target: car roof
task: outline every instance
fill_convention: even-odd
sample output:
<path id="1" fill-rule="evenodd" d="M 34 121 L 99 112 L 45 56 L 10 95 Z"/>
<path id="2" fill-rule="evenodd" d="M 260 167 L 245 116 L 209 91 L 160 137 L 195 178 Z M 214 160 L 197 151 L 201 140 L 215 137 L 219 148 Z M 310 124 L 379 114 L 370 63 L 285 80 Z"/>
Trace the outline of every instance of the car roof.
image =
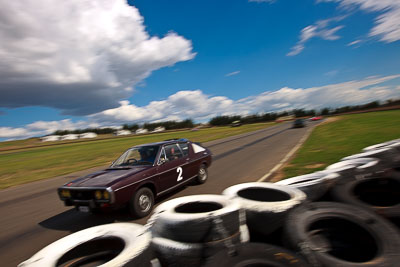
<path id="1" fill-rule="evenodd" d="M 190 140 L 183 138 L 178 138 L 176 139 L 170 139 L 158 142 L 143 144 L 137 145 L 132 147 L 152 146 L 159 146 L 167 144 L 171 144 L 179 142 L 187 142 Z"/>

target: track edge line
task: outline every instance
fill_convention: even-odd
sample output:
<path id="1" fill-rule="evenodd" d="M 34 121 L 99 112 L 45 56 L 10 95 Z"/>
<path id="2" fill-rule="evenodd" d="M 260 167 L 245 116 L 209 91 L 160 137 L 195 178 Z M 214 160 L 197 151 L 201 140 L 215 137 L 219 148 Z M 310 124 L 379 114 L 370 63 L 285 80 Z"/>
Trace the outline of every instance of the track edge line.
<path id="1" fill-rule="evenodd" d="M 285 164 L 288 160 L 303 144 L 307 139 L 311 133 L 315 126 L 313 127 L 308 129 L 304 136 L 303 136 L 297 144 L 284 158 L 267 173 L 259 179 L 258 178 L 257 182 L 263 182 L 268 178 L 275 172 L 280 168 L 281 168 L 283 164 Z"/>

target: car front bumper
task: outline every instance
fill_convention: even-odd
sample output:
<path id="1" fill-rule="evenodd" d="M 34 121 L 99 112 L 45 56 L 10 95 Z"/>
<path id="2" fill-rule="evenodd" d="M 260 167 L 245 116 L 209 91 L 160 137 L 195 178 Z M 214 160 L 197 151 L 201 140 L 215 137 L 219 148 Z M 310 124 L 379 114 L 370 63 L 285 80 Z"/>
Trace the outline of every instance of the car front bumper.
<path id="1" fill-rule="evenodd" d="M 73 187 L 63 186 L 58 189 L 59 198 L 63 201 L 66 206 L 75 206 L 77 207 L 82 206 L 86 206 L 91 208 L 112 207 L 115 202 L 115 195 L 114 191 L 110 188 L 93 188 Z M 94 197 L 96 191 L 106 192 L 110 195 L 108 199 L 97 199 Z M 70 196 L 63 196 L 61 191 L 68 191 Z"/>

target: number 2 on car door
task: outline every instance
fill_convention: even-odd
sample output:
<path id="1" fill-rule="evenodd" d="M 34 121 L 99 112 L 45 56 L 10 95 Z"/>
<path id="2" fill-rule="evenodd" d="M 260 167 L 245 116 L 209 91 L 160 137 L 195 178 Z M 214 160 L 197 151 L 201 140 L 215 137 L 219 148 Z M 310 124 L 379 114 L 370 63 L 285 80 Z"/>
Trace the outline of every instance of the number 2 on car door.
<path id="1" fill-rule="evenodd" d="M 178 182 L 183 179 L 182 173 L 183 173 L 182 167 L 178 167 L 177 170 L 177 171 L 179 174 L 177 180 Z"/>

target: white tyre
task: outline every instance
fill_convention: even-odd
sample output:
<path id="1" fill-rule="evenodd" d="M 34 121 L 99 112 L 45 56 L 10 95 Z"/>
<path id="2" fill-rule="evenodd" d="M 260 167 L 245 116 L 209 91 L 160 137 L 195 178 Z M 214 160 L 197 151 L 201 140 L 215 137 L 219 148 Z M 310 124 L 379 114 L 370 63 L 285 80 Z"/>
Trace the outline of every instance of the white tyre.
<path id="1" fill-rule="evenodd" d="M 104 267 L 113 266 L 150 266 L 151 256 L 151 234 L 141 225 L 130 223 L 115 223 L 92 227 L 72 234 L 58 240 L 39 251 L 29 259 L 21 263 L 18 267 L 47 267 L 58 266 L 74 262 L 77 265 L 81 261 L 86 264 L 89 263 Z"/>
<path id="2" fill-rule="evenodd" d="M 306 193 L 308 200 L 314 201 L 320 198 L 324 195 L 340 176 L 339 174 L 332 172 L 333 173 L 320 171 L 313 173 L 294 177 L 282 180 L 275 184 L 284 185 L 299 189 L 305 193 Z"/>
<path id="3" fill-rule="evenodd" d="M 400 154 L 395 148 L 385 147 L 384 148 L 373 150 L 369 150 L 369 151 L 356 154 L 342 158 L 341 161 L 352 160 L 352 159 L 363 158 L 368 158 L 372 157 L 373 158 L 377 158 L 381 160 L 383 164 L 396 164 L 400 162 Z"/>
<path id="4" fill-rule="evenodd" d="M 253 183 L 247 183 L 235 185 L 228 188 L 223 191 L 223 194 L 228 196 L 235 200 L 239 201 L 240 206 L 246 211 L 246 222 L 251 232 L 255 232 L 266 235 L 274 231 L 281 226 L 288 212 L 305 201 L 306 199 L 306 194 L 298 189 L 287 186 L 272 183 L 258 182 Z"/>
<path id="5" fill-rule="evenodd" d="M 152 240 L 152 245 L 155 255 L 159 260 L 162 266 L 175 267 L 184 267 L 182 266 L 197 267 L 202 266 L 207 259 L 222 250 L 227 248 L 228 244 L 231 246 L 246 242 L 242 242 L 242 232 L 237 232 L 237 233 L 226 238 L 205 243 L 194 243 L 180 242 L 164 238 L 155 235 Z M 240 229 L 244 230 L 245 228 Z"/>
<path id="6" fill-rule="evenodd" d="M 181 242 L 198 243 L 207 242 L 220 239 L 220 234 L 217 229 L 215 222 L 216 218 L 220 220 L 224 228 L 229 236 L 239 232 L 239 228 L 245 218 L 244 211 L 240 209 L 239 203 L 232 201 L 227 197 L 220 195 L 193 195 L 170 200 L 159 205 L 154 211 L 154 213 L 148 223 L 152 232 L 156 235 L 165 238 Z"/>
<path id="7" fill-rule="evenodd" d="M 389 169 L 391 167 L 381 162 L 383 161 L 376 158 L 355 158 L 338 162 L 329 166 L 324 170 L 327 172 L 335 172 L 340 174 L 343 178 L 347 178 L 354 179 L 358 177 L 367 177 L 380 174 Z"/>
<path id="8" fill-rule="evenodd" d="M 362 151 L 366 152 L 372 150 L 380 149 L 391 145 L 400 146 L 400 139 L 397 139 L 393 140 L 377 144 L 366 147 L 362 150 Z"/>

